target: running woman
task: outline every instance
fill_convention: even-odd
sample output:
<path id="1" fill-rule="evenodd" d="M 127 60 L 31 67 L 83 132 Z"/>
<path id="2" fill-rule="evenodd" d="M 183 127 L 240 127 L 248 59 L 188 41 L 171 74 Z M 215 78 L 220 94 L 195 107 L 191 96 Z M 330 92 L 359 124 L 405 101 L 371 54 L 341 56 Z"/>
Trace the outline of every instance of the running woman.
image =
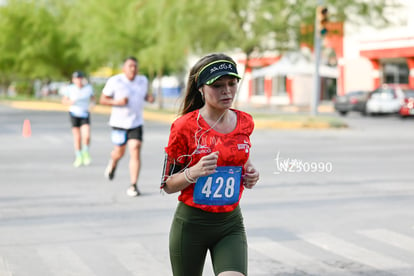
<path id="1" fill-rule="evenodd" d="M 247 241 L 243 219 L 239 203 L 245 188 L 250 189 L 259 181 L 259 173 L 253 165 L 249 157 L 251 144 L 250 139 L 254 126 L 253 118 L 247 113 L 231 108 L 237 90 L 239 78 L 235 61 L 225 54 L 209 54 L 198 61 L 190 71 L 184 100 L 181 109 L 181 116 L 172 124 L 166 153 L 161 188 L 167 193 L 180 192 L 179 201 L 170 230 L 169 249 L 173 275 L 178 276 L 201 276 L 207 251 L 210 253 L 215 274 L 221 276 L 238 276 L 247 275 L 248 268 Z"/>
<path id="2" fill-rule="evenodd" d="M 91 137 L 90 122 L 90 114 L 89 109 L 95 102 L 94 92 L 92 86 L 86 82 L 85 75 L 82 71 L 75 71 L 72 75 L 72 83 L 63 91 L 62 103 L 69 106 L 69 114 L 72 127 L 75 155 L 75 160 L 73 163 L 73 167 L 79 167 L 83 165 L 89 165 L 91 162 L 91 158 L 89 153 L 89 149 Z"/>

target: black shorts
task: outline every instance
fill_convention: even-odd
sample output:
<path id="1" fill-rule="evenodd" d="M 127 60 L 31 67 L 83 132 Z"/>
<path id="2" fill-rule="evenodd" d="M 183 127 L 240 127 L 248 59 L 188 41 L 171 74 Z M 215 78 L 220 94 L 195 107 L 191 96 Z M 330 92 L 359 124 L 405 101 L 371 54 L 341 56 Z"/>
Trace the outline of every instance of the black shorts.
<path id="1" fill-rule="evenodd" d="M 114 141 L 113 142 L 113 143 L 121 146 L 126 144 L 129 139 L 134 139 L 138 140 L 142 142 L 143 140 L 143 127 L 142 125 L 132 129 L 124 129 L 116 127 L 112 127 L 112 132 L 120 131 L 124 132 L 125 130 L 126 134 L 126 138 L 118 143 Z"/>
<path id="2" fill-rule="evenodd" d="M 85 124 L 91 125 L 90 124 L 90 113 L 87 114 L 89 115 L 85 118 L 77 117 L 73 115 L 73 114 L 69 112 L 70 119 L 72 127 L 79 127 Z"/>
<path id="3" fill-rule="evenodd" d="M 242 214 L 239 206 L 234 210 L 226 213 L 210 213 L 197 208 L 188 206 L 180 202 L 177 207 L 171 227 L 169 238 L 169 245 L 170 259 L 174 276 L 201 276 L 207 251 L 209 251 L 213 264 L 215 276 L 225 271 L 237 271 L 247 276 L 248 256 L 248 250 L 246 234 L 244 226 Z"/>

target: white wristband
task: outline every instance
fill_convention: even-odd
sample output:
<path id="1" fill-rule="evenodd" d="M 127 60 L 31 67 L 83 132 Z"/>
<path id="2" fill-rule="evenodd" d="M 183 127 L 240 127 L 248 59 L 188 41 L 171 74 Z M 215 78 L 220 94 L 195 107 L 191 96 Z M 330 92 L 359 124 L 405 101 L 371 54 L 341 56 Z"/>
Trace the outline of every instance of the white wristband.
<path id="1" fill-rule="evenodd" d="M 184 171 L 184 176 L 187 182 L 190 183 L 194 183 L 198 180 L 194 180 L 191 176 L 189 172 L 189 170 L 187 167 Z"/>

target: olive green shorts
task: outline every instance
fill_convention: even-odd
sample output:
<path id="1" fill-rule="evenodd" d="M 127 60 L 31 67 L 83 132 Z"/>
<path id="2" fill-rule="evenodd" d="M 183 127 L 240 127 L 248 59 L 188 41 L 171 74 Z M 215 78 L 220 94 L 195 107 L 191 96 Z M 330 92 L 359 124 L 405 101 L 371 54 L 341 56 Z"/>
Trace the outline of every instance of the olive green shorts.
<path id="1" fill-rule="evenodd" d="M 247 275 L 247 254 L 248 250 L 245 230 L 241 211 L 239 205 L 234 211 L 223 213 L 213 213 L 204 211 L 200 209 L 188 206 L 180 202 L 178 205 L 172 224 L 169 238 L 170 242 L 169 249 L 173 275 L 178 276 L 201 276 L 206 256 L 208 249 L 211 257 L 215 275 L 225 271 L 236 271 Z"/>

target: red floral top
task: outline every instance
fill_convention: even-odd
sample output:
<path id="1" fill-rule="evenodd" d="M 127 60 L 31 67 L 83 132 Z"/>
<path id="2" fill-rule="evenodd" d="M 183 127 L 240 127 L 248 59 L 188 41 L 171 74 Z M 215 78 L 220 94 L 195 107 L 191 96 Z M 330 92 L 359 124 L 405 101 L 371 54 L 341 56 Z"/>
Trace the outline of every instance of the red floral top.
<path id="1" fill-rule="evenodd" d="M 235 128 L 232 132 L 226 134 L 220 133 L 211 128 L 201 116 L 198 110 L 188 113 L 180 117 L 172 124 L 170 134 L 168 145 L 165 149 L 169 159 L 173 159 L 180 168 L 189 167 L 193 166 L 204 156 L 219 150 L 219 154 L 217 166 L 242 166 L 242 176 L 244 173 L 244 166 L 249 157 L 251 144 L 249 138 L 254 128 L 254 123 L 251 115 L 241 111 L 232 109 L 237 115 L 237 124 Z M 241 181 L 235 185 L 240 185 L 240 194 L 237 202 L 231 205 L 206 205 L 198 204 L 193 201 L 194 183 L 190 185 L 182 191 L 178 199 L 188 205 L 210 212 L 229 212 L 235 209 L 239 202 L 243 192 L 244 188 Z"/>

